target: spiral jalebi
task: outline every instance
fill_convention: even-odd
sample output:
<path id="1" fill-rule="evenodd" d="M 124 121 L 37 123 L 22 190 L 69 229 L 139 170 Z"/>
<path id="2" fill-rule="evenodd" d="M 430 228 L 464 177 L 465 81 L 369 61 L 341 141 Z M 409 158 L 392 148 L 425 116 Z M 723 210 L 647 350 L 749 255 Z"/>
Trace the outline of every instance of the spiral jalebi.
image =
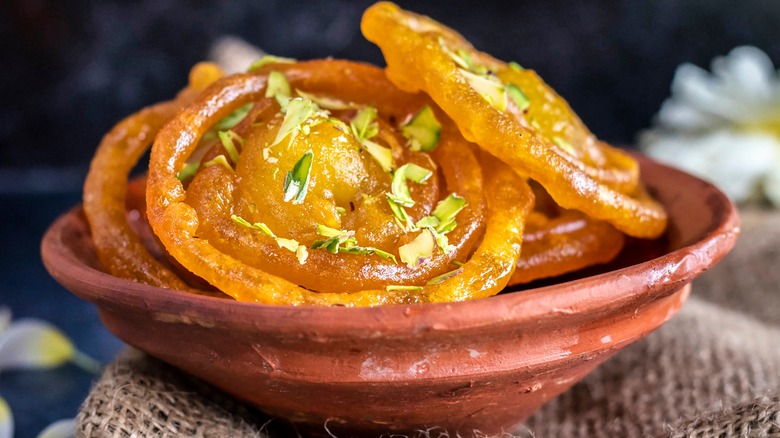
<path id="1" fill-rule="evenodd" d="M 598 141 L 558 96 L 531 72 L 503 63 L 475 50 L 455 32 L 429 19 L 381 2 L 367 11 L 362 26 L 368 37 L 379 44 L 388 59 L 388 70 L 345 60 L 296 61 L 270 57 L 245 73 L 225 76 L 212 64 L 198 64 L 191 72 L 189 85 L 174 100 L 149 107 L 120 122 L 103 140 L 93 160 L 83 197 L 100 261 L 112 275 L 159 286 L 265 304 L 369 306 L 470 300 L 497 294 L 506 287 L 553 276 L 612 260 L 623 247 L 624 233 L 638 237 L 658 236 L 666 223 L 664 210 L 643 192 L 636 162 L 627 154 Z M 144 241 L 135 234 L 125 214 L 128 173 L 153 142 L 140 221 L 151 228 L 155 242 Z M 492 101 L 483 94 L 489 85 L 501 88 Z"/>

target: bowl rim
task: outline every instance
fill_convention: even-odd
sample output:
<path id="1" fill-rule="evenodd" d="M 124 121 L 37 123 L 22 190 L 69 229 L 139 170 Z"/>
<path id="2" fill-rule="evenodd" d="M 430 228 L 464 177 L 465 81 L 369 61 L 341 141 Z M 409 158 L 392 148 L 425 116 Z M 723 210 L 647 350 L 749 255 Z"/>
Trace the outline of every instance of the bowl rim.
<path id="1" fill-rule="evenodd" d="M 62 241 L 62 232 L 85 220 L 78 205 L 58 217 L 47 230 L 41 242 L 42 259 L 49 273 L 61 284 L 78 296 L 101 307 L 114 305 L 172 315 L 184 315 L 181 321 L 200 320 L 216 324 L 229 323 L 232 328 L 272 329 L 282 323 L 289 328 L 288 319 L 295 318 L 297 330 L 336 334 L 343 333 L 372 335 L 380 328 L 384 336 L 412 331 L 438 330 L 453 331 L 533 321 L 539 324 L 551 318 L 614 312 L 627 306 L 637 306 L 670 295 L 690 282 L 693 278 L 719 261 L 733 246 L 739 233 L 739 219 L 736 208 L 726 196 L 713 185 L 696 177 L 634 153 L 642 168 L 653 168 L 674 174 L 689 183 L 695 183 L 709 194 L 707 206 L 712 212 L 722 212 L 698 240 L 655 258 L 614 270 L 561 283 L 462 302 L 387 305 L 374 307 L 358 307 L 288 306 L 235 301 L 193 294 L 185 291 L 166 289 L 116 277 L 87 265 Z M 652 272 L 654 276 L 650 282 L 661 287 L 649 287 L 643 272 Z M 583 296 L 583 289 L 590 291 Z"/>

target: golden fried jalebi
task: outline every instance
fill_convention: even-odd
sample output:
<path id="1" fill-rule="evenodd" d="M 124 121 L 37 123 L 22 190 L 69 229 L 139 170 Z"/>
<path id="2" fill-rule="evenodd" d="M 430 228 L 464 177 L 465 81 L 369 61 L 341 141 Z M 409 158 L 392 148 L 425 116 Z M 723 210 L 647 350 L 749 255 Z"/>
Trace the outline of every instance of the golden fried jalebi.
<path id="1" fill-rule="evenodd" d="M 85 214 L 91 226 L 93 240 L 100 263 L 113 275 L 154 285 L 171 288 L 188 289 L 187 285 L 176 275 L 152 256 L 128 224 L 125 204 L 128 175 L 139 159 L 151 145 L 158 131 L 182 107 L 223 74 L 215 64 L 202 63 L 193 67 L 190 76 L 190 85 L 173 100 L 153 105 L 128 117 L 115 126 L 103 139 L 93 159 L 85 182 L 83 198 Z"/>
<path id="2" fill-rule="evenodd" d="M 637 237 L 657 237 L 664 229 L 667 214 L 642 188 L 637 162 L 629 155 L 597 140 L 559 96 L 531 71 L 506 64 L 474 49 L 460 35 L 432 20 L 381 2 L 367 10 L 362 26 L 369 39 L 378 43 L 389 63 L 386 70 L 360 63 L 332 59 L 301 62 L 271 56 L 250 67 L 250 72 L 224 77 L 216 66 L 203 63 L 192 68 L 189 85 L 174 100 L 154 105 L 123 120 L 104 138 L 92 162 L 84 192 L 84 205 L 100 262 L 114 275 L 162 287 L 265 304 L 366 306 L 457 301 L 489 297 L 510 286 L 563 274 L 613 260 L 624 246 L 624 233 Z M 130 187 L 145 191 L 142 202 L 128 195 L 127 175 L 153 142 L 147 180 Z M 128 223 L 127 208 L 147 214 Z"/>
<path id="3" fill-rule="evenodd" d="M 534 198 L 522 179 L 502 171 L 483 186 L 480 167 L 471 147 L 442 115 L 439 145 L 433 152 L 413 151 L 400 145 L 406 141 L 395 126 L 430 105 L 424 97 L 399 92 L 376 67 L 342 61 L 313 61 L 304 63 L 274 65 L 251 74 L 230 76 L 217 82 L 167 124 L 158 135 L 151 156 L 147 194 L 149 220 L 163 245 L 180 263 L 235 299 L 286 304 L 350 304 L 355 301 L 374 303 L 464 299 L 482 294 L 485 273 L 494 272 L 490 289 L 495 293 L 507 283 L 519 253 L 524 218 Z M 240 107 L 252 102 L 267 110 L 259 111 L 246 138 L 241 138 L 242 150 L 234 168 L 224 156 L 223 164 L 204 167 L 186 189 L 176 176 L 208 127 Z M 382 163 L 346 124 L 367 108 L 376 109 L 375 147 L 385 148 L 392 156 L 394 176 L 382 167 Z M 409 188 L 408 222 L 401 221 L 385 194 L 396 192 L 396 174 L 409 165 L 430 175 Z M 295 115 L 293 105 L 313 103 L 304 96 L 317 96 L 318 101 L 337 101 L 347 109 L 333 109 L 329 115 L 314 109 L 298 122 L 309 132 L 286 132 L 287 121 Z M 419 224 L 423 219 L 432 218 L 448 193 L 465 202 L 450 230 Z M 312 157 L 305 184 L 307 192 L 301 203 L 289 202 L 285 183 L 306 154 Z M 272 74 L 279 74 L 302 96 L 288 101 L 284 117 L 275 98 L 266 96 Z M 340 250 L 336 240 L 333 251 L 314 251 L 323 228 L 347 245 Z M 452 269 L 451 260 L 466 259 L 480 237 L 483 243 L 461 269 Z M 503 204 L 489 203 L 484 236 L 482 232 L 485 191 Z M 404 260 L 404 248 L 424 248 L 418 256 L 423 262 Z M 480 257 L 486 242 L 504 243 L 488 250 L 488 257 Z M 453 276 L 439 285 L 426 283 L 442 276 Z M 440 189 L 439 172 L 445 177 L 446 191 Z M 511 193 L 499 186 L 511 182 Z M 469 287 L 452 288 L 465 280 Z"/>
<path id="4" fill-rule="evenodd" d="M 597 141 L 587 130 L 566 103 L 532 72 L 514 64 L 506 64 L 476 50 L 460 35 L 430 18 L 402 10 L 392 3 L 377 3 L 366 11 L 361 24 L 364 35 L 381 48 L 386 59 L 388 78 L 403 90 L 410 92 L 425 91 L 454 120 L 467 140 L 475 142 L 522 174 L 540 182 L 560 206 L 581 211 L 592 217 L 608 221 L 621 231 L 636 237 L 657 238 L 665 229 L 667 216 L 663 208 L 644 193 L 638 183 L 637 165 L 628 155 Z"/>

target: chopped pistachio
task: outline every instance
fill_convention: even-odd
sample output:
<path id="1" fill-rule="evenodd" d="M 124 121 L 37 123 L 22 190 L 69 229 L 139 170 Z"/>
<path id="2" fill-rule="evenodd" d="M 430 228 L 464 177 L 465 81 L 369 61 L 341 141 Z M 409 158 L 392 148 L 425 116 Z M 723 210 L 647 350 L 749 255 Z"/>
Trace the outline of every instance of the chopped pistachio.
<path id="1" fill-rule="evenodd" d="M 448 197 L 438 203 L 431 215 L 435 217 L 441 222 L 435 229 L 439 232 L 447 232 L 451 231 L 451 223 L 454 223 L 455 216 L 466 206 L 466 199 L 455 194 L 450 194 Z"/>
<path id="2" fill-rule="evenodd" d="M 401 128 L 402 134 L 408 139 L 410 148 L 414 151 L 421 151 L 429 152 L 436 148 L 440 139 L 442 126 L 438 121 L 430 107 L 426 105 L 413 117 L 405 124 Z"/>
<path id="3" fill-rule="evenodd" d="M 391 193 L 386 196 L 400 206 L 410 207 L 414 205 L 406 180 L 409 179 L 418 183 L 424 183 L 433 175 L 431 171 L 413 163 L 407 163 L 396 169 L 393 175 L 391 187 Z"/>
<path id="4" fill-rule="evenodd" d="M 506 85 L 506 89 L 507 93 L 511 99 L 513 101 L 520 111 L 525 111 L 530 105 L 530 100 L 525 94 L 519 87 L 511 83 Z"/>
<path id="5" fill-rule="evenodd" d="M 276 63 L 293 63 L 297 60 L 290 58 L 281 57 L 270 55 L 265 55 L 251 64 L 247 70 L 247 72 L 251 72 L 264 66 L 269 64 Z"/>
<path id="6" fill-rule="evenodd" d="M 415 225 L 419 228 L 424 228 L 426 227 L 435 229 L 440 223 L 440 222 L 436 217 L 432 216 L 426 216 L 418 221 Z"/>
<path id="7" fill-rule="evenodd" d="M 416 286 L 410 285 L 412 286 L 396 285 L 386 285 L 385 290 L 389 292 L 392 291 L 418 291 L 423 289 L 423 287 L 421 286 Z"/>
<path id="8" fill-rule="evenodd" d="M 335 209 L 336 209 L 337 214 L 342 215 L 346 215 L 346 209 L 342 207 L 337 206 Z"/>
<path id="9" fill-rule="evenodd" d="M 306 196 L 310 179 L 313 160 L 313 152 L 309 150 L 296 162 L 292 170 L 287 173 L 284 182 L 284 201 L 288 202 L 292 201 L 293 204 L 301 204 Z"/>
<path id="10" fill-rule="evenodd" d="M 576 155 L 576 151 L 574 147 L 567 141 L 559 137 L 554 137 L 553 142 L 559 147 L 569 154 L 572 155 Z"/>
<path id="11" fill-rule="evenodd" d="M 235 172 L 233 168 L 228 162 L 224 155 L 219 155 L 214 158 L 204 163 L 203 165 L 205 168 L 210 167 L 216 165 L 220 165 L 222 166 L 231 172 Z"/>
<path id="12" fill-rule="evenodd" d="M 302 98 L 294 98 L 289 101 L 287 110 L 281 126 L 274 141 L 269 147 L 272 147 L 280 143 L 283 139 L 292 134 L 290 141 L 291 143 L 304 122 L 317 113 L 318 108 L 312 101 Z"/>
<path id="13" fill-rule="evenodd" d="M 333 117 L 329 117 L 326 121 L 332 124 L 336 127 L 336 129 L 346 134 L 350 132 L 350 128 L 348 128 L 346 124 L 341 120 L 337 118 Z"/>
<path id="14" fill-rule="evenodd" d="M 354 134 L 359 140 L 366 140 L 375 136 L 378 132 L 378 123 L 376 122 L 377 116 L 377 109 L 373 107 L 368 106 L 361 109 L 351 121 L 351 127 Z"/>
<path id="15" fill-rule="evenodd" d="M 417 268 L 421 262 L 431 257 L 436 247 L 436 241 L 433 233 L 427 229 L 423 229 L 415 239 L 408 243 L 399 247 L 399 255 L 402 262 L 406 263 L 409 268 Z"/>
<path id="16" fill-rule="evenodd" d="M 453 270 L 435 277 L 428 281 L 427 285 L 434 285 L 439 284 L 462 273 L 464 269 L 462 267 L 457 269 Z"/>
<path id="17" fill-rule="evenodd" d="M 271 71 L 268 76 L 265 97 L 274 97 L 278 101 L 280 97 L 289 99 L 291 96 L 291 86 L 283 73 L 276 71 Z"/>
<path id="18" fill-rule="evenodd" d="M 456 266 L 460 267 L 464 265 L 466 263 L 456 260 L 452 260 L 450 263 Z"/>
<path id="19" fill-rule="evenodd" d="M 232 129 L 234 127 L 244 119 L 249 112 L 253 106 L 253 103 L 249 103 L 240 107 L 230 114 L 212 126 L 212 130 L 216 131 L 220 131 Z"/>
<path id="20" fill-rule="evenodd" d="M 341 251 L 346 253 L 362 255 L 369 255 L 373 254 L 385 259 L 390 260 L 397 264 L 397 261 L 395 255 L 377 248 L 373 247 L 364 247 L 355 245 L 342 248 Z"/>
<path id="21" fill-rule="evenodd" d="M 460 72 L 467 81 L 473 90 L 482 96 L 491 106 L 500 111 L 505 111 L 507 106 L 507 97 L 505 92 L 505 88 L 498 78 L 492 75 L 488 75 L 484 76 L 476 74 L 464 69 L 459 69 Z"/>
<path id="22" fill-rule="evenodd" d="M 325 96 L 321 96 L 305 92 L 299 89 L 295 89 L 296 93 L 301 97 L 306 98 L 314 102 L 323 109 L 332 110 L 338 110 L 355 109 L 361 107 L 358 105 L 350 102 L 346 102 L 335 98 Z"/>
<path id="23" fill-rule="evenodd" d="M 280 248 L 284 248 L 290 250 L 288 251 L 297 252 L 297 248 L 299 247 L 299 242 L 293 239 L 284 238 L 276 237 L 276 241 Z"/>
<path id="24" fill-rule="evenodd" d="M 231 129 L 226 131 L 219 131 L 218 134 L 220 141 L 230 157 L 234 165 L 238 163 L 239 158 L 239 154 L 235 146 L 234 141 L 238 141 L 240 144 L 244 144 L 245 140 L 233 131 Z"/>
<path id="25" fill-rule="evenodd" d="M 382 168 L 386 172 L 391 172 L 394 162 L 391 149 L 380 145 L 368 139 L 364 139 L 360 141 L 362 146 Z"/>
<path id="26" fill-rule="evenodd" d="M 182 168 L 177 174 L 176 177 L 182 182 L 187 181 L 194 177 L 197 172 L 199 168 L 200 164 L 199 162 L 193 162 L 189 163 L 186 163 Z"/>
<path id="27" fill-rule="evenodd" d="M 296 250 L 296 256 L 300 264 L 304 264 L 308 257 L 308 251 L 305 245 L 298 245 L 297 249 Z"/>
<path id="28" fill-rule="evenodd" d="M 510 61 L 508 64 L 510 69 L 517 72 L 523 71 L 524 69 L 520 64 L 514 61 Z"/>
<path id="29" fill-rule="evenodd" d="M 411 220 L 402 206 L 398 204 L 389 197 L 387 197 L 388 203 L 395 217 L 395 220 L 399 227 L 405 231 L 411 231 L 415 229 L 415 227 Z"/>
<path id="30" fill-rule="evenodd" d="M 231 215 L 231 220 L 241 225 L 251 229 L 260 231 L 264 234 L 275 239 L 276 243 L 280 248 L 284 248 L 295 253 L 300 264 L 304 264 L 308 256 L 307 248 L 294 239 L 283 238 L 276 236 L 270 228 L 264 223 L 258 222 L 251 224 L 245 219 L 237 215 Z"/>

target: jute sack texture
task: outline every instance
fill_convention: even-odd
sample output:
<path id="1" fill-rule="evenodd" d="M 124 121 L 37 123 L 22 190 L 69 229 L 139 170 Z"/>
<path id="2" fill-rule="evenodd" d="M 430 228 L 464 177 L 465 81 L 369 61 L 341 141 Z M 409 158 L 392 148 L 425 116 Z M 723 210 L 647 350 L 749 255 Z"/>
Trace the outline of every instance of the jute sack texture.
<path id="1" fill-rule="evenodd" d="M 733 252 L 719 265 L 694 282 L 692 296 L 676 317 L 645 339 L 620 352 L 567 392 L 541 409 L 520 428 L 502 436 L 544 437 L 780 437 L 780 214 L 757 210 L 742 211 L 742 234 Z M 157 360 L 130 349 L 108 366 L 84 402 L 77 417 L 77 437 L 250 437 L 287 436 L 295 432 L 281 420 L 272 419 Z M 433 428 L 419 436 L 447 436 Z M 480 435 L 461 431 L 461 436 Z"/>

